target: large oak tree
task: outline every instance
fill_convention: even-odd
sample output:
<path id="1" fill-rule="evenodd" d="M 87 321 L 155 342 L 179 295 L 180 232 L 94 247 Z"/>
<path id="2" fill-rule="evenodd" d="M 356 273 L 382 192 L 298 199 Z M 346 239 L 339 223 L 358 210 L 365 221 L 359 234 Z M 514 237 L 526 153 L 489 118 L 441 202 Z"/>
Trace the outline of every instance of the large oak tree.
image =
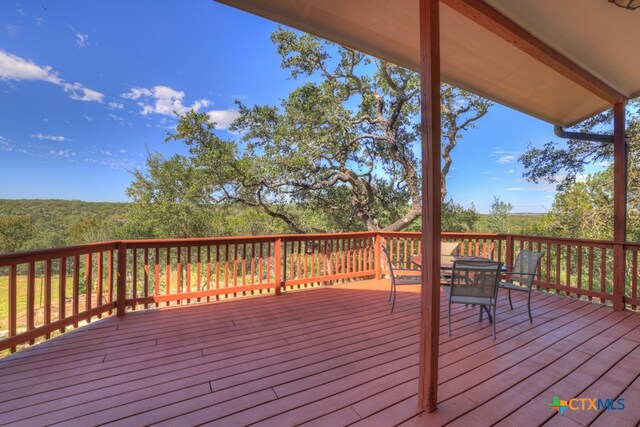
<path id="1" fill-rule="evenodd" d="M 420 94 L 418 74 L 403 68 L 305 34 L 300 34 L 280 28 L 272 34 L 272 39 L 291 78 L 302 83 L 277 105 L 238 105 L 240 116 L 230 129 L 240 136 L 235 140 L 224 140 L 216 133 L 214 124 L 205 113 L 190 112 L 179 117 L 176 131 L 170 133 L 168 139 L 183 142 L 189 147 L 189 155 L 163 160 L 171 164 L 182 163 L 189 179 L 179 181 L 189 187 L 181 189 L 190 205 L 198 207 L 208 204 L 240 204 L 257 208 L 282 221 L 296 232 L 366 229 L 402 230 L 420 217 L 421 205 L 419 143 Z M 490 101 L 448 85 L 442 85 L 443 144 L 442 149 L 442 199 L 446 194 L 446 179 L 453 161 L 452 151 L 463 136 L 491 107 Z M 147 165 L 149 172 L 137 172 L 128 193 L 134 200 L 149 203 L 166 200 L 153 178 L 165 165 L 151 154 Z"/>

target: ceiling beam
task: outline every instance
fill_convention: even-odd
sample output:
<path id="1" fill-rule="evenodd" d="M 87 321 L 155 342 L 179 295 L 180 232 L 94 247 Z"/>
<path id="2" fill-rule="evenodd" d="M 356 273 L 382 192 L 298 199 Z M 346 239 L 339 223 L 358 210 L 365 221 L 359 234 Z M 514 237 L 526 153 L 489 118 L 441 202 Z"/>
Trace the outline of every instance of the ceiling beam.
<path id="1" fill-rule="evenodd" d="M 441 2 L 466 17 L 485 28 L 524 52 L 611 104 L 626 103 L 628 98 L 556 50 L 539 40 L 526 30 L 482 0 L 441 0 Z"/>

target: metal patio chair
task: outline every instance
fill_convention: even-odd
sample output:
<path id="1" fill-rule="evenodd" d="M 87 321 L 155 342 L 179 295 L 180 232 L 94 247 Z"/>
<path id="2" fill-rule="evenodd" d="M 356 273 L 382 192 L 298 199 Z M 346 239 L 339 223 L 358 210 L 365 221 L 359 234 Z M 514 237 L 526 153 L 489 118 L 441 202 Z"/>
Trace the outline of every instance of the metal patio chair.
<path id="1" fill-rule="evenodd" d="M 452 268 L 450 286 L 442 286 L 448 297 L 448 333 L 451 337 L 451 305 L 455 303 L 479 305 L 479 321 L 482 321 L 483 311 L 484 307 L 488 307 L 493 313 L 492 319 L 493 331 L 493 336 L 496 340 L 496 313 L 498 286 L 502 263 L 493 261 L 472 261 L 454 261 Z"/>
<path id="2" fill-rule="evenodd" d="M 513 309 L 511 297 L 511 291 L 528 292 L 527 303 L 528 313 L 530 322 L 532 323 L 531 304 L 530 305 L 533 281 L 542 257 L 544 256 L 544 252 L 522 251 L 517 256 L 513 267 L 507 269 L 507 274 L 510 280 L 509 282 L 504 281 L 499 283 L 499 287 L 508 290 L 508 295 L 510 308 Z"/>
<path id="3" fill-rule="evenodd" d="M 421 284 L 421 280 L 420 269 L 412 268 L 412 264 L 410 260 L 401 261 L 397 260 L 392 260 L 386 247 L 383 244 L 381 247 L 384 254 L 385 255 L 391 278 L 391 287 L 388 301 L 392 303 L 391 309 L 391 313 L 393 313 L 396 297 L 396 290 L 397 286 L 406 285 L 412 285 Z"/>

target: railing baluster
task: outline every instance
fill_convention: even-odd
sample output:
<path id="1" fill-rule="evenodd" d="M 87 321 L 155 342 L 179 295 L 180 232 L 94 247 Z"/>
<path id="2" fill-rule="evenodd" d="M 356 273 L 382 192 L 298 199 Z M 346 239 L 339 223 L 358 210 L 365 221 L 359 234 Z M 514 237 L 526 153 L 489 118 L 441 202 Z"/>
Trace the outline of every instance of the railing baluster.
<path id="1" fill-rule="evenodd" d="M 582 268 L 583 247 L 578 245 L 577 250 L 577 287 L 580 291 L 582 288 Z M 580 297 L 582 296 L 579 292 L 578 295 Z"/>
<path id="2" fill-rule="evenodd" d="M 186 249 L 187 255 L 187 264 L 185 273 L 186 279 L 186 291 L 187 293 L 191 292 L 191 288 L 192 262 L 192 248 L 189 244 L 185 249 Z M 188 298 L 187 303 L 191 302 Z"/>
<path id="3" fill-rule="evenodd" d="M 196 269 L 196 273 L 195 290 L 199 292 L 203 290 L 202 286 L 201 285 L 201 251 L 202 249 L 200 245 L 196 246 L 197 252 L 197 258 L 196 260 L 197 264 Z M 197 297 L 197 302 L 201 302 L 201 297 Z"/>
<path id="4" fill-rule="evenodd" d="M 102 251 L 98 251 L 96 260 L 97 264 L 96 269 L 97 280 L 96 299 L 96 308 L 102 305 L 103 281 L 102 273 L 103 263 L 103 255 Z M 102 318 L 102 314 L 98 314 L 98 318 Z"/>
<path id="5" fill-rule="evenodd" d="M 14 337 L 17 333 L 17 265 L 13 264 L 8 266 L 8 307 L 9 305 L 8 314 L 8 330 L 9 338 Z M 9 351 L 16 352 L 16 346 L 12 346 Z"/>
<path id="6" fill-rule="evenodd" d="M 52 297 L 51 293 L 52 281 L 52 260 L 48 258 L 45 262 L 44 283 L 44 325 L 47 325 L 51 323 L 51 301 Z M 46 339 L 50 338 L 50 333 L 46 333 L 45 337 Z"/>
<path id="7" fill-rule="evenodd" d="M 600 277 L 601 283 L 601 292 L 604 293 L 606 292 L 606 262 L 607 252 L 606 248 L 602 248 L 601 251 L 601 279 Z M 605 301 L 602 297 L 599 301 L 604 305 Z"/>
<path id="8" fill-rule="evenodd" d="M 632 266 L 631 289 L 632 295 L 631 295 L 633 299 L 637 299 L 638 293 L 637 294 L 638 264 L 638 251 L 634 249 L 632 252 Z M 637 306 L 635 304 L 631 306 L 635 310 Z"/>
<path id="9" fill-rule="evenodd" d="M 562 249 L 560 244 L 556 244 L 556 278 L 555 282 L 558 284 L 561 283 L 561 253 Z M 556 294 L 559 294 L 559 290 L 557 288 L 556 290 Z"/>
<path id="10" fill-rule="evenodd" d="M 207 258 L 206 264 L 207 262 L 206 269 L 206 287 L 207 291 L 211 291 L 211 246 L 207 244 L 206 249 L 206 260 Z M 210 296 L 207 296 L 207 302 L 210 302 Z"/>
<path id="11" fill-rule="evenodd" d="M 594 265 L 594 249 L 593 247 L 589 247 L 589 265 L 588 270 L 589 268 L 588 286 L 590 291 L 593 291 L 593 287 Z M 590 294 L 588 298 L 590 302 L 591 300 L 592 302 L 592 297 Z"/>
<path id="12" fill-rule="evenodd" d="M 91 302 L 91 297 L 92 275 L 92 254 L 88 253 L 85 257 L 85 310 L 88 311 L 90 310 L 92 305 Z"/>
<path id="13" fill-rule="evenodd" d="M 160 295 L 160 249 L 156 247 L 155 252 L 155 261 L 154 270 L 155 274 L 154 287 L 154 296 L 157 296 L 156 297 Z M 159 305 L 156 301 L 155 306 L 156 307 L 160 306 Z"/>
<path id="14" fill-rule="evenodd" d="M 572 262 L 571 257 L 571 247 L 568 243 L 566 251 L 566 285 L 567 287 L 571 287 L 571 274 L 572 270 L 571 265 Z M 569 297 L 572 294 L 568 293 Z"/>
<path id="15" fill-rule="evenodd" d="M 58 319 L 63 320 L 66 314 L 66 261 L 67 261 L 66 257 L 62 257 L 59 262 L 59 268 L 58 291 Z M 61 327 L 59 331 L 61 333 L 65 333 L 65 327 Z"/>
<path id="16" fill-rule="evenodd" d="M 264 253 L 264 249 L 261 241 L 260 244 L 260 255 L 258 259 L 258 283 L 262 284 L 264 282 L 262 278 L 263 278 L 262 266 L 264 258 L 263 259 Z"/>
<path id="17" fill-rule="evenodd" d="M 225 252 L 224 273 L 224 286 L 227 291 L 229 287 L 229 273 L 228 269 L 229 265 L 229 244 L 225 245 Z"/>
<path id="18" fill-rule="evenodd" d="M 171 279 L 170 281 L 171 273 L 171 248 L 167 246 L 166 251 L 166 257 L 165 264 L 166 262 L 165 271 L 165 293 L 168 297 L 171 293 L 170 289 Z M 169 306 L 169 300 L 167 299 L 166 303 L 165 301 L 165 306 Z"/>
<path id="19" fill-rule="evenodd" d="M 242 246 L 241 263 L 242 287 L 246 286 L 246 256 L 245 252 L 247 247 L 243 244 Z M 244 293 L 243 291 L 243 296 L 246 295 L 245 291 Z"/>
<path id="20" fill-rule="evenodd" d="M 113 295 L 114 295 L 113 291 L 114 285 L 114 264 L 113 249 L 111 249 L 107 252 L 108 254 L 108 271 L 107 275 L 108 287 L 108 296 L 107 298 L 109 303 L 114 301 Z M 109 314 L 112 314 L 112 310 L 109 310 Z"/>
<path id="21" fill-rule="evenodd" d="M 144 255 L 144 266 L 143 287 L 144 291 L 143 292 L 145 298 L 149 297 L 149 253 L 148 248 L 144 248 L 143 257 Z M 145 308 L 149 307 L 145 303 Z"/>
<path id="22" fill-rule="evenodd" d="M 80 287 L 80 259 L 79 255 L 75 255 L 74 258 L 73 283 L 73 303 L 72 301 L 73 306 L 72 311 L 73 315 L 77 315 L 79 312 Z M 78 328 L 78 322 L 74 323 L 74 327 Z"/>
<path id="23" fill-rule="evenodd" d="M 30 331 L 35 328 L 34 320 L 35 322 L 35 283 L 36 271 L 34 262 L 30 262 L 28 265 L 27 288 L 27 317 L 26 321 L 27 325 L 27 330 Z M 36 340 L 31 339 L 29 344 L 34 344 Z"/>
<path id="24" fill-rule="evenodd" d="M 182 294 L 182 288 L 183 284 L 182 279 L 182 265 L 181 263 L 182 259 L 181 254 L 182 250 L 181 246 L 178 246 L 176 256 L 176 292 L 178 295 Z M 179 305 L 183 304 L 181 298 L 178 298 L 176 302 Z"/>

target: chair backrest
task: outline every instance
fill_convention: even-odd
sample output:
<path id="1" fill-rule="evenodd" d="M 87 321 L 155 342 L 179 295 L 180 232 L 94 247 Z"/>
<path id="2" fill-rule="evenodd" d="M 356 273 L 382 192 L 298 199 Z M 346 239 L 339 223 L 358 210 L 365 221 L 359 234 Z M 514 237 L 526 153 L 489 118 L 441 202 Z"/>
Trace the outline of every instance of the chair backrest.
<path id="1" fill-rule="evenodd" d="M 517 255 L 510 277 L 510 281 L 515 281 L 528 287 L 532 285 L 534 278 L 542 257 L 544 256 L 544 252 L 536 252 L 524 250 Z"/>
<path id="2" fill-rule="evenodd" d="M 446 256 L 459 255 L 459 243 L 455 242 L 441 242 L 441 254 L 442 256 Z"/>
<path id="3" fill-rule="evenodd" d="M 450 293 L 451 296 L 461 296 L 487 298 L 495 299 L 497 297 L 498 285 L 502 263 L 494 261 L 467 261 L 457 261 L 453 262 Z"/>
<path id="4" fill-rule="evenodd" d="M 383 253 L 385 257 L 385 260 L 389 270 L 392 277 L 393 280 L 394 278 L 394 270 L 395 266 L 394 266 L 389 253 L 385 245 L 381 245 L 381 248 Z"/>

